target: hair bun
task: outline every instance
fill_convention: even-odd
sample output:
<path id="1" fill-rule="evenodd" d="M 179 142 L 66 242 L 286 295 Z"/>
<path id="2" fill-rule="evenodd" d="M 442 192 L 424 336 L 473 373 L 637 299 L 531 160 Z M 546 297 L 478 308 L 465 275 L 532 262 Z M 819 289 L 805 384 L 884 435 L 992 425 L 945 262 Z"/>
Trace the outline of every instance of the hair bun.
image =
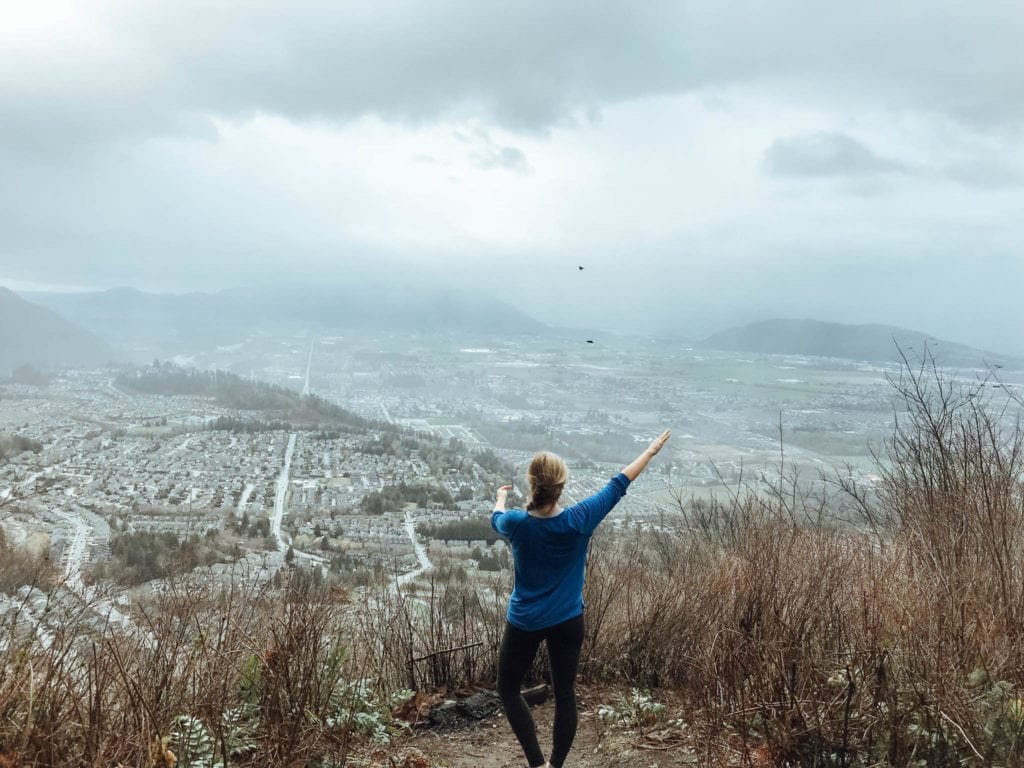
<path id="1" fill-rule="evenodd" d="M 528 479 L 531 490 L 531 499 L 527 506 L 527 511 L 547 507 L 556 502 L 560 496 L 568 477 L 568 469 L 563 460 L 554 453 L 544 451 L 536 454 L 531 461 L 528 473 Z"/>

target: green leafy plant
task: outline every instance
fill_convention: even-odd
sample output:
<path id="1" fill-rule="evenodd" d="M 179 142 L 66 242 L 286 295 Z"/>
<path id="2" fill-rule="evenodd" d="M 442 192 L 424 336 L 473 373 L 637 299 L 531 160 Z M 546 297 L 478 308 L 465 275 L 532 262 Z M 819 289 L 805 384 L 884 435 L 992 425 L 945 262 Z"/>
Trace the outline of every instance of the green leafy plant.
<path id="1" fill-rule="evenodd" d="M 395 720 L 391 714 L 393 708 L 413 697 L 413 691 L 405 689 L 388 695 L 382 695 L 372 684 L 372 680 L 364 679 L 340 682 L 332 693 L 331 702 L 332 713 L 326 720 L 325 724 L 332 728 L 353 728 L 356 732 L 364 734 L 380 744 L 389 744 L 395 727 L 400 727 L 400 721 Z"/>
<path id="2" fill-rule="evenodd" d="M 172 722 L 168 746 L 174 753 L 177 758 L 177 765 L 189 768 L 212 768 L 215 754 L 215 745 L 210 731 L 202 721 L 189 715 L 178 715 Z"/>
<path id="3" fill-rule="evenodd" d="M 619 695 L 613 704 L 599 706 L 597 710 L 597 716 L 600 722 L 606 725 L 616 725 L 624 727 L 637 729 L 641 731 L 652 726 L 662 719 L 665 713 L 665 705 L 655 700 L 648 691 L 642 691 L 637 688 L 632 688 L 628 696 Z"/>

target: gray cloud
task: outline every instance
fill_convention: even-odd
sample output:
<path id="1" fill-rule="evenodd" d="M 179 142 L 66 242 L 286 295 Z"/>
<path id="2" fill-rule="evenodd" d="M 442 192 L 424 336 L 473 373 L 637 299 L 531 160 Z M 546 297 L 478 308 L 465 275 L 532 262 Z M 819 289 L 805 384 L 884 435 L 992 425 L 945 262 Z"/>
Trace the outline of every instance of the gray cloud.
<path id="1" fill-rule="evenodd" d="M 482 128 L 478 127 L 471 132 L 455 131 L 454 135 L 458 140 L 474 148 L 468 153 L 468 158 L 473 165 L 482 169 L 505 169 L 522 173 L 527 171 L 529 167 L 525 153 L 519 148 L 512 146 L 503 146 L 494 141 L 489 132 Z"/>
<path id="2" fill-rule="evenodd" d="M 878 154 L 863 143 L 845 133 L 827 132 L 814 132 L 779 138 L 772 142 L 765 151 L 762 160 L 762 167 L 769 174 L 782 177 L 839 178 L 867 181 L 872 177 L 891 174 L 941 181 L 950 181 L 968 188 L 995 191 L 1024 185 L 1024 171 L 1017 167 L 1012 159 L 991 157 L 991 152 L 982 152 L 974 157 L 939 166 L 908 163 Z"/>
<path id="3" fill-rule="evenodd" d="M 975 161 L 959 163 L 948 166 L 941 171 L 942 176 L 963 185 L 984 190 L 998 190 L 1008 188 L 1024 186 L 1024 171 L 1006 162 L 994 162 L 982 160 Z"/>
<path id="4" fill-rule="evenodd" d="M 480 263 L 479 287 L 492 288 L 497 265 L 539 317 L 562 311 L 559 321 L 628 328 L 649 298 L 658 323 L 691 306 L 680 325 L 721 319 L 739 305 L 770 314 L 815 314 L 836 319 L 897 322 L 948 335 L 972 322 L 976 339 L 1018 328 L 1020 137 L 1024 115 L 1024 4 L 911 0 L 887 5 L 832 2 L 723 3 L 719 0 L 519 0 L 377 0 L 373 3 L 175 0 L 111 0 L 87 14 L 87 29 L 71 27 L 36 46 L 0 46 L 0 278 L 174 290 L 212 288 L 297 274 L 322 276 L 374 271 L 455 276 Z M 786 197 L 757 175 L 762 169 L 786 178 L 845 179 Z M 570 284 L 536 276 L 547 265 L 591 265 Z M 565 297 L 601 273 L 587 318 Z M 431 204 L 454 188 L 465 191 L 444 205 Z M 519 232 L 500 234 L 507 221 L 524 223 Z M 452 126 L 461 127 L 465 143 L 450 142 Z"/>
<path id="5" fill-rule="evenodd" d="M 769 173 L 780 176 L 819 177 L 861 176 L 905 171 L 906 167 L 902 163 L 878 156 L 860 142 L 845 134 L 818 132 L 777 139 L 765 151 L 763 165 Z"/>
<path id="6" fill-rule="evenodd" d="M 981 124 L 1017 123 L 1024 114 L 1024 60 L 1019 55 L 1019 40 L 1024 38 L 1024 5 L 988 2 L 984 10 L 952 0 L 914 0 L 887 7 L 791 0 L 759 5 L 677 0 L 495 3 L 476 0 L 381 0 L 371 5 L 297 0 L 284 6 L 274 0 L 213 4 L 197 0 L 157 3 L 122 0 L 93 15 L 91 22 L 103 31 L 102 43 L 90 46 L 66 39 L 56 48 L 2 53 L 9 70 L 26 76 L 0 78 L 0 129 L 5 143 L 47 153 L 88 146 L 99 141 L 172 133 L 210 135 L 209 115 L 232 118 L 264 112 L 301 120 L 348 120 L 368 112 L 391 120 L 419 122 L 470 114 L 517 131 L 542 131 L 577 116 L 593 120 L 604 104 L 738 83 L 769 83 L 825 99 L 865 98 L 886 108 L 930 111 Z"/>
<path id="7" fill-rule="evenodd" d="M 510 146 L 493 146 L 473 154 L 471 158 L 476 166 L 484 169 L 499 168 L 521 172 L 527 171 L 528 167 L 526 156 L 523 151 L 518 148 Z"/>

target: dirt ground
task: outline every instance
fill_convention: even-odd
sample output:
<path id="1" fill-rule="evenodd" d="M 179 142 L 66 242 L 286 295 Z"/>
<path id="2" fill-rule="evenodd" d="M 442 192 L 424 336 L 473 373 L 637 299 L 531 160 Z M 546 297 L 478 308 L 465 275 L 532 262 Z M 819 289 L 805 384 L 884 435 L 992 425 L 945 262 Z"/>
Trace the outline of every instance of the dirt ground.
<path id="1" fill-rule="evenodd" d="M 365 755 L 361 766 L 388 768 L 525 768 L 527 763 L 503 713 L 499 711 L 481 721 L 457 730 L 421 730 L 397 741 L 390 748 Z M 699 760 L 678 729 L 654 728 L 642 736 L 634 729 L 605 726 L 596 715 L 597 706 L 610 700 L 604 692 L 580 691 L 580 717 L 576 739 L 564 768 L 666 768 L 678 766 L 696 766 Z M 553 711 L 553 704 L 550 700 L 532 709 L 545 754 L 550 746 Z"/>

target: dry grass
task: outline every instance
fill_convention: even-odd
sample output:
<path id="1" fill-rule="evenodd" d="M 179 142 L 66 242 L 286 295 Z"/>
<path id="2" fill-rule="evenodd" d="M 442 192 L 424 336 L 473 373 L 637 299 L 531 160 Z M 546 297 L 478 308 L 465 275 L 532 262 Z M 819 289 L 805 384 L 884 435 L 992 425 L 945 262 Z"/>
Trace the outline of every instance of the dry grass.
<path id="1" fill-rule="evenodd" d="M 956 389 L 931 367 L 908 368 L 894 384 L 905 406 L 881 463 L 881 486 L 869 492 L 843 479 L 825 482 L 818 497 L 801 496 L 797 482 L 766 494 L 747 489 L 726 502 L 695 507 L 687 531 L 644 536 L 595 551 L 587 584 L 590 626 L 585 673 L 591 677 L 682 689 L 689 704 L 685 717 L 730 739 L 742 765 L 1024 765 L 1024 601 L 1024 503 L 1021 483 L 1022 433 L 975 388 Z M 827 515 L 840 508 L 857 524 L 838 524 Z"/>
<path id="2" fill-rule="evenodd" d="M 186 580 L 176 584 L 139 614 L 133 628 L 111 631 L 95 626 L 96 603 L 81 602 L 78 611 L 65 609 L 57 629 L 44 640 L 26 630 L 26 622 L 8 620 L 0 647 L 0 755 L 13 765 L 87 766 L 192 764 L 212 766 L 214 759 L 236 765 L 310 765 L 319 759 L 343 764 L 354 734 L 361 729 L 353 717 L 366 702 L 354 702 L 351 681 L 364 677 L 363 661 L 344 625 L 345 606 L 331 590 L 313 587 L 305 580 L 295 580 L 285 591 L 272 593 L 255 586 L 215 588 Z M 54 591 L 69 606 L 76 599 L 69 591 Z"/>
<path id="3" fill-rule="evenodd" d="M 1024 766 L 1024 499 L 1021 492 L 1023 432 L 977 388 L 956 389 L 931 367 L 908 367 L 894 385 L 901 398 L 897 427 L 879 462 L 882 482 L 865 490 L 846 478 L 827 479 L 809 496 L 795 480 L 773 488 L 745 488 L 721 502 L 688 506 L 681 529 L 617 540 L 597 538 L 591 557 L 586 592 L 588 630 L 581 674 L 591 680 L 674 690 L 680 716 L 699 737 L 701 764 L 763 766 Z M 204 723 L 216 758 L 232 765 L 344 765 L 354 739 L 367 729 L 353 718 L 368 697 L 349 683 L 368 677 L 381 689 L 446 687 L 493 680 L 507 586 L 499 583 L 484 593 L 441 571 L 424 594 L 408 594 L 379 583 L 358 599 L 299 579 L 283 592 L 249 587 L 218 591 L 183 582 L 138 614 L 135 632 L 99 633 L 71 615 L 46 643 L 7 622 L 0 649 L 0 765 L 167 765 L 162 740 L 180 732 L 183 714 Z"/>

